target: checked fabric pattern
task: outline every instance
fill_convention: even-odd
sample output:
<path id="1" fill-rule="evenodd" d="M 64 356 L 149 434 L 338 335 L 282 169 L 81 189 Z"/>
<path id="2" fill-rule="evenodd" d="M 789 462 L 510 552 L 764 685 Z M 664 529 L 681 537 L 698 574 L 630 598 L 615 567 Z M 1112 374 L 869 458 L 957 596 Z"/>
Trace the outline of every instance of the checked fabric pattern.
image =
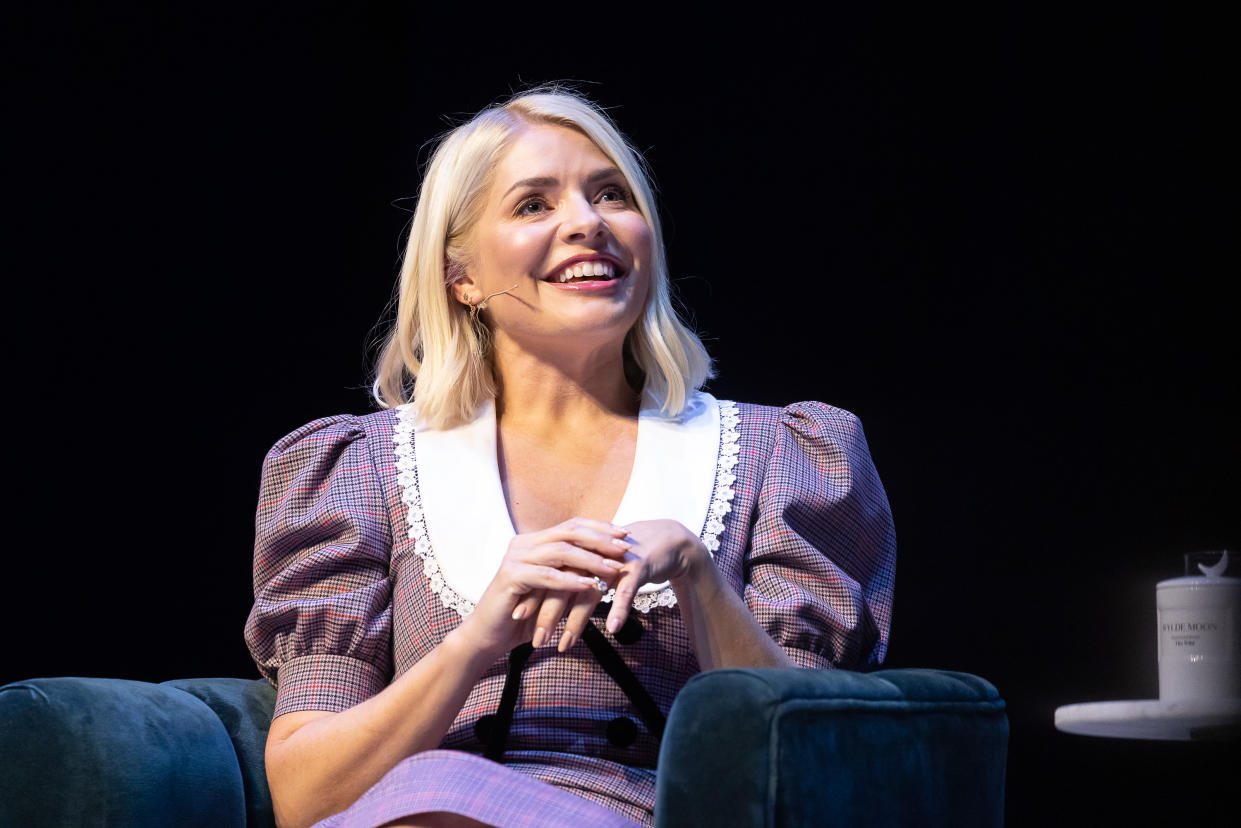
<path id="1" fill-rule="evenodd" d="M 279 441 L 265 459 L 256 524 L 254 571 L 255 604 L 246 626 L 246 640 L 261 673 L 277 686 L 276 715 L 299 710 L 343 711 L 377 693 L 435 647 L 460 620 L 431 587 L 409 537 L 393 445 L 396 412 L 385 411 L 361 417 L 343 416 L 314 421 Z M 773 639 L 802 667 L 867 668 L 882 661 L 888 641 L 895 562 L 895 537 L 887 499 L 868 452 L 860 423 L 851 413 L 825 404 L 807 401 L 782 408 L 738 404 L 739 449 L 734 497 L 715 556 L 717 565 Z M 548 647 L 534 651 L 527 664 L 502 766 L 496 766 L 495 788 L 473 783 L 480 798 L 504 797 L 509 770 L 549 783 L 644 825 L 651 825 L 658 740 L 645 730 L 628 700 L 580 642 L 563 655 Z M 666 715 L 678 690 L 699 669 L 677 607 L 655 607 L 609 639 Z M 497 709 L 508 665 L 501 658 L 474 687 L 441 748 L 481 755 L 486 742 L 486 717 Z M 418 783 L 419 811 L 451 810 L 461 793 Z M 425 770 L 434 755 L 418 763 L 401 763 L 388 776 L 418 766 L 421 780 L 435 778 Z M 384 777 L 385 790 L 410 790 L 400 780 Z"/>

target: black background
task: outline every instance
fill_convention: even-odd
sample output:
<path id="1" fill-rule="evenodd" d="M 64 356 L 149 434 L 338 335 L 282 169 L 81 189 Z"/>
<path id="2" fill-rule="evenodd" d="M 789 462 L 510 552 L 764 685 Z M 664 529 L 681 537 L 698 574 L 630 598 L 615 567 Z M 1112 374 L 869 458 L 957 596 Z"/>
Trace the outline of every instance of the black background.
<path id="1" fill-rule="evenodd" d="M 1053 730 L 1053 709 L 1071 702 L 1156 697 L 1154 583 L 1180 573 L 1182 552 L 1240 545 L 1236 279 L 1235 63 L 1225 21 L 1172 10 L 877 13 L 873 16 L 703 13 L 677 21 L 634 7 L 510 7 L 507 14 L 430 15 L 417 3 L 69 7 L 10 13 L 4 162 L 8 473 L 1 682 L 46 674 L 155 679 L 205 675 L 256 676 L 242 641 L 259 464 L 271 442 L 318 415 L 367 411 L 368 354 L 391 291 L 407 215 L 392 202 L 415 195 L 427 141 L 464 116 L 530 82 L 571 78 L 611 111 L 656 170 L 676 284 L 721 369 L 710 389 L 719 397 L 773 404 L 822 398 L 860 415 L 893 507 L 901 549 L 889 665 L 971 670 L 993 681 L 1010 704 L 1008 824 L 1210 824 L 1236 776 L 1237 746 L 1078 738 Z"/>

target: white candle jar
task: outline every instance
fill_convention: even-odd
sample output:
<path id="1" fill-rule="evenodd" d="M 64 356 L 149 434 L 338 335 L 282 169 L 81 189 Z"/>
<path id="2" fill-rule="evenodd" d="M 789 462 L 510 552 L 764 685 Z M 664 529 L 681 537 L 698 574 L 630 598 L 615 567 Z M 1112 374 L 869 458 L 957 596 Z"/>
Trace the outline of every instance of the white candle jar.
<path id="1" fill-rule="evenodd" d="M 1221 575 L 1228 563 L 1226 552 L 1215 567 L 1201 566 L 1202 575 L 1189 575 L 1159 582 L 1156 591 L 1158 637 L 1159 696 L 1162 701 L 1241 698 L 1241 578 Z"/>

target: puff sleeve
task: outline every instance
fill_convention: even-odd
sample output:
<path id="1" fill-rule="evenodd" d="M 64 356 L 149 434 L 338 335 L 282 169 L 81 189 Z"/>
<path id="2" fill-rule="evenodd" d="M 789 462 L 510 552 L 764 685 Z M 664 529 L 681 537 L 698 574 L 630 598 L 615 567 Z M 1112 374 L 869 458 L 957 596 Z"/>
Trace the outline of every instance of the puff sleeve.
<path id="1" fill-rule="evenodd" d="M 777 410 L 766 409 L 774 423 L 758 446 L 770 453 L 755 507 L 755 516 L 746 558 L 744 598 L 753 615 L 799 666 L 862 669 L 879 665 L 887 651 L 895 570 L 896 537 L 887 497 L 872 461 L 859 419 L 849 412 L 818 402 L 803 402 Z"/>
<path id="2" fill-rule="evenodd" d="M 298 710 L 342 711 L 374 695 L 392 680 L 390 555 L 393 540 L 383 493 L 360 419 L 346 416 L 314 421 L 277 442 L 264 460 L 257 514 L 253 578 L 255 602 L 245 628 L 245 639 L 260 672 L 278 688 L 274 716 Z"/>

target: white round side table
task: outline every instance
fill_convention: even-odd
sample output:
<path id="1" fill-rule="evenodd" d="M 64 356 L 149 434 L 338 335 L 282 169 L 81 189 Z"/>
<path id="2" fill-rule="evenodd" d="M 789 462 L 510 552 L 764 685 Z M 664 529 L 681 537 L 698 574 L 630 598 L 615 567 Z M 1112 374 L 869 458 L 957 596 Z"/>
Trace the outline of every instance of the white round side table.
<path id="1" fill-rule="evenodd" d="M 1241 738 L 1241 697 L 1215 700 L 1185 700 L 1171 701 L 1149 700 L 1110 701 L 1065 705 L 1056 709 L 1054 720 L 1057 729 L 1067 733 L 1118 738 L 1197 741 L 1202 740 L 1233 740 Z"/>

